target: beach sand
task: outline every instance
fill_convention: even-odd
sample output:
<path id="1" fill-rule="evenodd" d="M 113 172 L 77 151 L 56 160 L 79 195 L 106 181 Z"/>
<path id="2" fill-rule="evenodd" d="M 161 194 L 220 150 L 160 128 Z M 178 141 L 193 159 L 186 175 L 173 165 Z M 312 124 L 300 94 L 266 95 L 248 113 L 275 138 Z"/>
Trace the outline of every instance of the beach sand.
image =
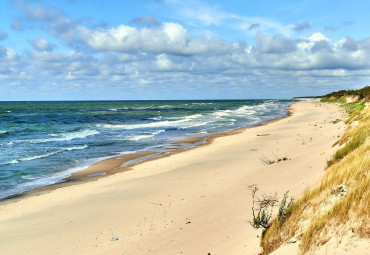
<path id="1" fill-rule="evenodd" d="M 232 135 L 216 137 L 210 144 L 190 149 L 184 149 L 179 153 L 137 164 L 127 171 L 105 176 L 94 181 L 64 187 L 0 204 L 0 254 L 172 254 L 256 254 L 260 251 L 259 242 L 260 230 L 254 230 L 247 221 L 251 219 L 251 197 L 248 185 L 257 184 L 261 191 L 268 193 L 277 193 L 280 197 L 289 189 L 290 195 L 297 196 L 309 186 L 317 182 L 324 173 L 326 162 L 337 148 L 331 146 L 344 131 L 344 122 L 332 123 L 337 119 L 343 119 L 343 114 L 336 105 L 317 102 L 299 102 L 291 106 L 292 115 L 269 124 L 245 129 Z M 288 160 L 268 165 L 262 163 L 261 156 L 274 161 L 287 156 Z M 115 168 L 117 162 L 109 161 Z"/>

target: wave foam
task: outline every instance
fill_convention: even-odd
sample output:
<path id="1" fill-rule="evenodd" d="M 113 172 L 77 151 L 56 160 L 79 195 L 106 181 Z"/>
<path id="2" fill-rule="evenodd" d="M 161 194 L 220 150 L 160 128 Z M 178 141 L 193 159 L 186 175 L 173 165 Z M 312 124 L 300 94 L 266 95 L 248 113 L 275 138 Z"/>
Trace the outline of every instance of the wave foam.
<path id="1" fill-rule="evenodd" d="M 126 138 L 126 140 L 135 141 L 139 141 L 139 140 L 151 138 L 158 134 L 163 133 L 161 132 L 165 132 L 165 130 L 159 130 L 154 132 L 153 132 L 149 134 L 142 134 Z"/>
<path id="2" fill-rule="evenodd" d="M 190 123 L 186 123 L 193 121 L 193 120 L 202 116 L 201 114 L 194 114 L 196 115 L 192 115 L 184 117 L 182 119 L 170 121 L 171 120 L 166 120 L 162 121 L 154 122 L 139 124 L 126 124 L 128 125 L 118 124 L 115 125 L 111 124 L 98 124 L 97 127 L 100 127 L 112 129 L 128 129 L 126 130 L 135 129 L 151 128 L 164 127 L 178 126 L 180 127 L 185 124 L 185 126 L 188 126 L 192 124 Z M 198 126 L 197 122 L 193 125 Z"/>
<path id="3" fill-rule="evenodd" d="M 34 144 L 34 143 L 38 144 L 39 143 L 53 142 L 70 141 L 76 139 L 82 139 L 87 137 L 90 136 L 96 135 L 100 133 L 99 131 L 86 129 L 81 131 L 75 132 L 66 133 L 60 134 L 53 134 L 49 136 L 54 136 L 56 135 L 61 137 L 50 138 L 44 139 L 39 139 L 27 140 L 21 142 L 31 143 Z"/>

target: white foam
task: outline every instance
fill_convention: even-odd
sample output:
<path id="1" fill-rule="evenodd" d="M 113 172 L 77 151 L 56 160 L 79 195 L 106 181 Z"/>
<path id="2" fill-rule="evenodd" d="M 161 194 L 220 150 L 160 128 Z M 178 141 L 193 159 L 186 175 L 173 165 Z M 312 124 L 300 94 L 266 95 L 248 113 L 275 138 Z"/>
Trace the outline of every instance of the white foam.
<path id="1" fill-rule="evenodd" d="M 214 103 L 212 103 L 191 103 L 194 105 L 210 105 Z"/>
<path id="2" fill-rule="evenodd" d="M 201 117 L 203 115 L 199 114 L 198 114 L 193 115 L 184 117 L 181 119 L 171 121 L 169 120 L 154 122 L 139 124 L 132 124 L 126 125 L 118 124 L 114 125 L 110 124 L 98 124 L 97 127 L 100 127 L 114 129 L 128 129 L 126 130 L 135 129 L 148 128 L 167 127 L 178 126 L 180 127 L 187 122 L 190 122 L 197 118 Z M 198 123 L 193 125 L 198 126 Z M 190 125 L 186 125 L 184 126 L 188 126 Z"/>
<path id="3" fill-rule="evenodd" d="M 127 140 L 134 141 L 143 140 L 141 139 L 146 139 L 154 137 L 154 135 L 152 134 L 148 135 L 140 135 L 127 138 Z"/>
<path id="4" fill-rule="evenodd" d="M 228 110 L 222 110 L 215 112 L 210 115 L 217 117 L 215 118 L 221 118 L 226 116 L 230 116 L 228 115 L 232 114 L 232 111 Z"/>
<path id="5" fill-rule="evenodd" d="M 3 165 L 16 164 L 20 162 L 17 160 L 11 160 L 11 161 L 3 163 L 4 164 L 0 164 Z"/>
<path id="6" fill-rule="evenodd" d="M 160 117 L 155 117 L 149 118 L 149 119 L 158 121 L 162 119 L 162 116 L 158 116 Z"/>
<path id="7" fill-rule="evenodd" d="M 10 146 L 14 144 L 14 142 L 8 142 L 4 143 L 1 143 L 0 146 Z"/>
<path id="8" fill-rule="evenodd" d="M 173 108 L 173 106 L 167 105 L 162 105 L 164 106 L 160 106 L 157 108 L 163 108 L 161 109 L 166 108 Z"/>
<path id="9" fill-rule="evenodd" d="M 117 109 L 113 108 L 108 110 L 112 111 L 117 111 Z"/>
<path id="10" fill-rule="evenodd" d="M 235 115 L 242 116 L 255 114 L 256 112 L 253 106 L 249 106 L 245 105 L 246 106 L 243 106 L 233 111 L 233 115 Z"/>
<path id="11" fill-rule="evenodd" d="M 149 134 L 142 134 L 126 138 L 126 140 L 135 141 L 139 141 L 139 140 L 151 138 L 158 134 L 163 133 L 161 132 L 165 132 L 165 130 L 158 130 Z"/>
<path id="12" fill-rule="evenodd" d="M 64 141 L 70 141 L 70 140 L 86 138 L 86 137 L 95 135 L 100 133 L 99 131 L 86 129 L 81 131 L 75 132 L 66 133 L 60 134 L 52 134 L 49 136 L 59 136 L 59 137 L 43 139 L 37 139 L 20 141 L 20 142 L 35 143 L 57 142 Z"/>

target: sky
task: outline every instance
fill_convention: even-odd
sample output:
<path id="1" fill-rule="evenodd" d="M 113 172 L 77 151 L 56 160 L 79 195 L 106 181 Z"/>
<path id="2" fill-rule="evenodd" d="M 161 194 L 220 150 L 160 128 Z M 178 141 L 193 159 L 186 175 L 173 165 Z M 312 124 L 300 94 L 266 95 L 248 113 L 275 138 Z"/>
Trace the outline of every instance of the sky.
<path id="1" fill-rule="evenodd" d="M 370 84 L 370 0 L 261 0 L 257 1 L 243 0 L 130 0 L 55 0 L 51 1 L 33 0 L 1 0 L 0 5 L 0 101 L 24 100 L 160 100 L 183 99 L 236 99 L 285 98 L 321 95 L 342 89 L 358 89 Z"/>

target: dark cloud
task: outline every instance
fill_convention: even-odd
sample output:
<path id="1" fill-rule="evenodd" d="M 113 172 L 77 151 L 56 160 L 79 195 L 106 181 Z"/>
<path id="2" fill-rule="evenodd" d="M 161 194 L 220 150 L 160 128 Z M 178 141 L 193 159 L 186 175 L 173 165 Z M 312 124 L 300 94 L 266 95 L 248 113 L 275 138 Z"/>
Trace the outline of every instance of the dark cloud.
<path id="1" fill-rule="evenodd" d="M 161 25 L 161 23 L 157 21 L 154 17 L 148 14 L 146 16 L 133 19 L 133 20 L 129 23 L 135 26 L 144 27 L 157 27 Z"/>
<path id="2" fill-rule="evenodd" d="M 297 48 L 296 47 L 295 43 L 284 36 L 280 34 L 275 35 L 271 37 L 271 36 L 266 35 L 261 32 L 257 32 L 256 37 L 257 47 L 259 51 L 263 53 L 276 54 L 281 54 L 288 53 L 295 50 Z"/>
<path id="3" fill-rule="evenodd" d="M 302 31 L 310 28 L 310 25 L 308 21 L 304 21 L 302 22 L 296 23 L 294 26 L 294 30 L 297 31 Z"/>
<path id="4" fill-rule="evenodd" d="M 328 52 L 332 53 L 333 51 L 332 47 L 333 47 L 329 42 L 325 40 L 321 40 L 316 42 L 315 43 L 311 49 L 312 54 L 313 53 L 320 52 Z"/>
<path id="5" fill-rule="evenodd" d="M 347 37 L 345 41 L 342 46 L 342 48 L 346 50 L 347 51 L 353 52 L 354 51 L 358 50 L 358 44 L 355 40 L 350 37 Z"/>
<path id="6" fill-rule="evenodd" d="M 367 52 L 369 52 L 370 50 L 370 37 L 366 38 L 365 38 L 359 41 L 358 43 L 361 48 L 362 49 L 363 49 Z"/>
<path id="7" fill-rule="evenodd" d="M 250 24 L 252 25 L 248 26 L 247 30 L 251 31 L 256 30 L 261 26 L 257 23 L 253 24 Z"/>

